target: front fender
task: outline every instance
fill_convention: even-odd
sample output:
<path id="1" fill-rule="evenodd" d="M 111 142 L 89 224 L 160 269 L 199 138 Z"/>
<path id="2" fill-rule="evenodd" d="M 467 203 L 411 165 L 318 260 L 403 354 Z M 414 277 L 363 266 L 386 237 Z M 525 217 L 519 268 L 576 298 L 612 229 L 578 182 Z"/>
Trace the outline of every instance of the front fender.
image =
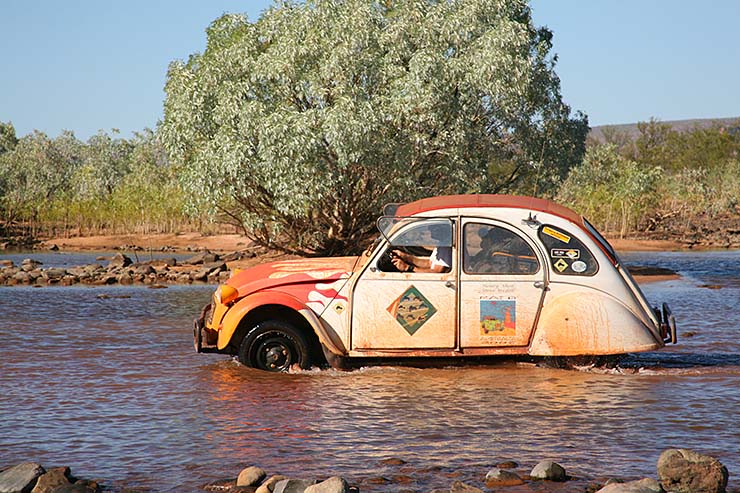
<path id="1" fill-rule="evenodd" d="M 529 355 L 542 356 L 609 355 L 654 350 L 663 346 L 662 341 L 657 340 L 650 329 L 630 310 L 616 299 L 596 291 L 566 293 L 547 300 L 540 317 L 529 350 Z"/>
<path id="2" fill-rule="evenodd" d="M 321 322 L 316 313 L 295 297 L 287 293 L 275 291 L 263 291 L 244 297 L 231 307 L 223 317 L 218 335 L 217 347 L 220 351 L 225 349 L 231 341 L 242 319 L 252 311 L 262 306 L 271 305 L 277 305 L 293 310 L 302 316 L 318 337 L 320 342 L 326 346 L 333 352 L 337 354 L 342 354 L 346 352 L 337 336 Z"/>

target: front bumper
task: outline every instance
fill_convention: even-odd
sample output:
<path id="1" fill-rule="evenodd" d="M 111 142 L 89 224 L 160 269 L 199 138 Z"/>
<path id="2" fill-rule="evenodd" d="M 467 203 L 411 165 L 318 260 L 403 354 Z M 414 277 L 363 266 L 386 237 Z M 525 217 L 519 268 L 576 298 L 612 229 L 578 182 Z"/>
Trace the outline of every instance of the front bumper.
<path id="1" fill-rule="evenodd" d="M 206 327 L 206 320 L 212 309 L 212 305 L 209 303 L 204 306 L 199 317 L 194 320 L 194 327 L 193 331 L 194 343 L 194 348 L 197 353 L 212 353 L 219 352 L 217 346 L 217 332 Z"/>

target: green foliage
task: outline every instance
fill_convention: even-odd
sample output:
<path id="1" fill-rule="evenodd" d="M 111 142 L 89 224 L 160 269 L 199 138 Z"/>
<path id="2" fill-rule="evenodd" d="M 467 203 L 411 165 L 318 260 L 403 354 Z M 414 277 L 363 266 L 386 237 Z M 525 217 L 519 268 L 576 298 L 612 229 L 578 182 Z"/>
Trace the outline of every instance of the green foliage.
<path id="1" fill-rule="evenodd" d="M 610 144 L 589 148 L 582 163 L 573 168 L 560 190 L 558 199 L 588 217 L 597 224 L 606 232 L 617 232 L 622 236 L 637 228 L 645 213 L 653 209 L 657 202 L 656 189 L 663 172 L 660 167 L 642 165 L 619 154 L 615 146 Z"/>
<path id="2" fill-rule="evenodd" d="M 101 131 L 83 144 L 70 132 L 64 132 L 54 140 L 39 131 L 20 138 L 11 149 L 0 154 L 0 218 L 7 223 L 20 223 L 29 225 L 33 235 L 40 233 L 55 234 L 67 232 L 147 232 L 175 230 L 188 222 L 183 210 L 182 192 L 174 170 L 168 163 L 162 147 L 150 129 L 129 140 L 113 137 Z"/>
<path id="3" fill-rule="evenodd" d="M 583 163 L 573 168 L 559 193 L 560 199 L 591 219 L 602 230 L 623 235 L 646 230 L 661 230 L 679 234 L 695 223 L 707 223 L 707 219 L 725 217 L 738 217 L 740 196 L 740 122 L 733 127 L 696 127 L 681 131 L 667 124 L 652 119 L 638 124 L 639 135 L 633 139 L 627 134 L 614 129 L 603 132 L 605 143 L 591 141 Z"/>
<path id="4" fill-rule="evenodd" d="M 581 160 L 587 128 L 585 115 L 570 116 L 570 109 L 561 100 L 558 79 L 553 70 L 550 31 L 533 27 L 529 8 L 522 0 L 433 0 L 427 1 L 309 0 L 304 3 L 282 2 L 253 23 L 238 15 L 225 15 L 210 25 L 206 51 L 170 65 L 166 86 L 165 117 L 159 131 L 171 160 L 179 165 L 191 212 L 217 215 L 243 227 L 245 232 L 258 243 L 286 251 L 308 254 L 329 254 L 357 249 L 357 241 L 373 229 L 373 222 L 384 203 L 446 193 L 523 191 L 551 193 L 572 164 Z"/>

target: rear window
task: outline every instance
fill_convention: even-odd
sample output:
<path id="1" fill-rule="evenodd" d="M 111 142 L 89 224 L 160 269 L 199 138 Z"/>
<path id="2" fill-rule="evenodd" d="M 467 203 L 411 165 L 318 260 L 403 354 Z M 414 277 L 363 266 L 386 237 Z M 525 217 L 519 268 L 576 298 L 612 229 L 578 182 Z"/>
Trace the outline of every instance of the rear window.
<path id="1" fill-rule="evenodd" d="M 598 271 L 598 264 L 593 255 L 583 243 L 571 234 L 561 229 L 551 225 L 542 225 L 537 233 L 545 247 L 553 271 L 561 275 L 582 276 L 594 276 Z"/>

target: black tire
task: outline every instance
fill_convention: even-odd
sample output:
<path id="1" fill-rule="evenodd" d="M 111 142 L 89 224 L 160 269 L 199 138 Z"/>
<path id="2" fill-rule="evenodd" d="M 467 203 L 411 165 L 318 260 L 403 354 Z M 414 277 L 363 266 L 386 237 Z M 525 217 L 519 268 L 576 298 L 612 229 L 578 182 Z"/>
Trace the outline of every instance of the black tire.
<path id="1" fill-rule="evenodd" d="M 248 332 L 240 345 L 238 356 L 240 362 L 246 366 L 272 372 L 288 372 L 292 366 L 296 364 L 303 369 L 309 368 L 311 363 L 308 343 L 302 333 L 289 324 L 278 320 L 269 320 L 258 324 Z"/>

